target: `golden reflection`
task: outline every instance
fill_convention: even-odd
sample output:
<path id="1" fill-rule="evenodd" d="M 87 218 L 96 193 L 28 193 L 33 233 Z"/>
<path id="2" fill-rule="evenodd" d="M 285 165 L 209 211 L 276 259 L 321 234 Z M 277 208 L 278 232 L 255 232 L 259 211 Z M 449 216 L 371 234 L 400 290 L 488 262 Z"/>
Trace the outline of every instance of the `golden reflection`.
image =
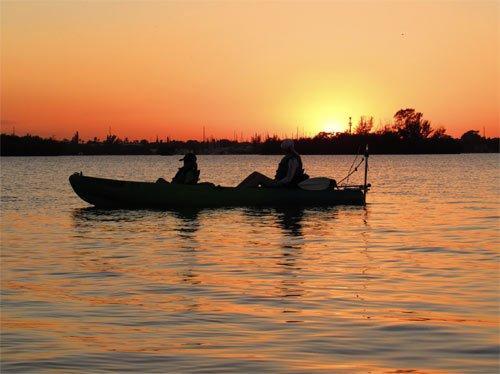
<path id="1" fill-rule="evenodd" d="M 261 228 L 254 226 L 257 221 L 274 221 L 277 226 L 268 228 L 269 238 L 277 227 L 281 233 L 278 237 L 281 249 L 274 262 L 281 270 L 263 284 L 261 279 L 241 277 L 241 273 L 201 271 L 202 267 L 213 260 L 206 251 L 196 252 L 191 241 L 201 239 L 197 233 L 206 229 L 200 221 L 200 212 L 190 216 L 177 212 L 164 217 L 174 217 L 177 221 L 176 232 L 182 246 L 190 251 L 181 253 L 183 257 L 179 263 L 181 268 L 156 267 L 150 265 L 163 261 L 162 257 L 172 249 L 141 249 L 141 255 L 147 262 L 131 263 L 125 258 L 101 258 L 92 250 L 79 251 L 77 269 L 92 272 L 107 272 L 131 276 L 138 282 L 154 286 L 174 284 L 181 282 L 204 286 L 207 293 L 194 296 L 188 293 L 167 295 L 147 293 L 110 298 L 91 296 L 80 296 L 75 288 L 89 289 L 94 285 L 92 279 L 83 278 L 70 281 L 46 280 L 43 286 L 13 281 L 6 284 L 9 289 L 24 288 L 49 300 L 54 294 L 64 299 L 85 301 L 94 305 L 107 303 L 139 306 L 152 310 L 159 309 L 175 311 L 186 310 L 186 305 L 196 305 L 200 312 L 229 312 L 265 316 L 277 312 L 274 306 L 255 307 L 251 304 L 237 304 L 208 296 L 211 289 L 226 287 L 230 296 L 252 293 L 257 296 L 277 296 L 290 299 L 303 297 L 305 293 L 326 290 L 325 297 L 354 299 L 363 302 L 362 315 L 391 323 L 399 321 L 413 322 L 426 320 L 437 323 L 458 322 L 475 325 L 489 325 L 496 322 L 486 315 L 462 318 L 457 314 L 425 310 L 416 310 L 410 315 L 404 310 L 377 308 L 373 301 L 383 305 L 393 305 L 396 298 L 399 303 L 413 303 L 415 294 L 425 295 L 426 304 L 453 303 L 457 306 L 467 306 L 467 301 L 454 298 L 449 294 L 440 292 L 440 287 L 449 285 L 446 279 L 435 278 L 430 286 L 428 282 L 418 281 L 420 275 L 405 272 L 405 267 L 425 262 L 430 272 L 438 273 L 444 264 L 449 267 L 466 268 L 472 266 L 444 253 L 433 253 L 434 261 L 428 262 L 426 253 L 388 252 L 377 250 L 377 244 L 370 241 L 371 231 L 366 231 L 370 221 L 370 208 L 343 209 L 295 211 L 285 210 L 246 210 L 243 214 L 249 222 L 256 246 L 261 246 L 258 236 Z M 304 260 L 304 255 L 310 256 L 314 250 L 320 249 L 314 238 L 326 237 L 332 240 L 335 236 L 335 222 L 346 213 L 356 218 L 351 222 L 361 222 L 360 230 L 363 246 L 360 250 L 337 251 L 343 247 L 332 247 L 319 258 Z M 248 255 L 242 247 L 241 253 L 237 258 L 225 256 L 222 251 L 215 254 L 221 266 L 252 268 L 263 266 L 261 271 L 273 271 L 265 256 L 261 262 L 249 261 Z M 83 222 L 108 217 L 110 213 L 102 215 L 90 210 L 80 210 L 75 216 L 75 225 L 79 226 Z M 385 283 L 384 279 L 401 279 L 414 285 L 411 295 L 395 284 Z M 356 318 L 360 311 L 359 305 L 341 310 L 344 318 Z M 304 217 L 308 214 L 314 214 L 321 218 L 304 227 Z M 331 311 L 300 311 L 307 316 L 328 315 Z M 65 268 L 75 270 L 75 264 L 68 259 L 61 258 Z M 330 277 L 320 278 L 305 276 L 325 272 Z M 353 271 L 352 277 L 338 278 L 345 271 Z M 221 245 L 232 238 L 219 238 Z M 391 292 L 380 293 L 380 289 L 391 289 Z M 342 287 L 331 289 L 339 281 Z M 264 249 L 259 249 L 259 254 L 266 254 Z M 120 276 L 113 279 L 119 285 Z M 268 292 L 273 288 L 279 292 Z"/>
<path id="2" fill-rule="evenodd" d="M 356 324 L 360 330 L 383 341 L 393 334 L 377 332 L 380 327 L 425 327 L 453 330 L 473 327 L 479 330 L 496 328 L 499 321 L 486 310 L 473 314 L 463 313 L 476 295 L 472 290 L 461 297 L 453 293 L 445 269 L 460 269 L 465 291 L 469 280 L 476 281 L 477 261 L 468 261 L 447 252 L 403 251 L 379 242 L 378 228 L 369 205 L 365 208 L 230 210 L 191 212 L 101 212 L 87 209 L 74 211 L 71 217 L 74 231 L 72 246 L 47 248 L 36 260 L 43 273 L 15 273 L 31 259 L 6 257 L 7 265 L 2 275 L 2 290 L 6 292 L 11 303 L 35 301 L 49 310 L 34 316 L 28 307 L 15 314 L 9 310 L 2 312 L 2 330 L 49 336 L 74 352 L 86 350 L 175 355 L 186 355 L 186 349 L 193 359 L 206 360 L 208 348 L 211 357 L 247 359 L 250 351 L 242 346 L 263 347 L 279 343 L 294 353 L 293 340 L 324 323 L 338 324 L 334 335 L 311 335 L 333 346 L 343 339 L 365 339 L 345 327 Z M 368 357 L 358 364 L 339 361 L 339 356 L 321 356 L 321 363 L 310 359 L 302 360 L 301 351 L 287 361 L 285 369 L 309 370 L 397 371 Z M 264 360 L 282 360 L 282 350 L 261 348 L 252 357 Z M 494 276 L 496 269 L 485 264 L 482 269 L 484 276 Z M 43 359 L 45 352 L 30 353 L 32 359 Z M 97 238 L 106 237 L 108 246 L 102 248 Z M 221 331 L 232 331 L 221 338 Z M 392 241 L 405 238 L 381 238 Z M 484 298 L 496 296 L 483 293 Z"/>

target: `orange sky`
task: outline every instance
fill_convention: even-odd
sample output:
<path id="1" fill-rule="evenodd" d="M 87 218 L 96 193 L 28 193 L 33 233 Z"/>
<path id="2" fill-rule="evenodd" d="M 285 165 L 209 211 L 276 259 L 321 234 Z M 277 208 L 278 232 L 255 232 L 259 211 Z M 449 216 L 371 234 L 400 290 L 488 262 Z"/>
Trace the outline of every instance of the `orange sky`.
<path id="1" fill-rule="evenodd" d="M 351 115 L 354 123 L 363 115 L 373 115 L 377 123 L 390 121 L 397 109 L 413 106 L 436 126 L 445 126 L 450 134 L 459 137 L 465 130 L 486 128 L 486 136 L 499 136 L 499 41 L 500 6 L 494 1 L 300 2 L 153 2 L 1 1 L 1 106 L 2 132 L 30 133 L 44 136 L 69 137 L 78 129 L 83 138 L 104 137 L 110 127 L 119 137 L 140 138 L 201 138 L 203 125 L 208 136 L 232 138 L 235 131 L 247 137 L 256 132 L 282 135 L 303 132 L 311 135 L 323 130 L 342 130 Z"/>

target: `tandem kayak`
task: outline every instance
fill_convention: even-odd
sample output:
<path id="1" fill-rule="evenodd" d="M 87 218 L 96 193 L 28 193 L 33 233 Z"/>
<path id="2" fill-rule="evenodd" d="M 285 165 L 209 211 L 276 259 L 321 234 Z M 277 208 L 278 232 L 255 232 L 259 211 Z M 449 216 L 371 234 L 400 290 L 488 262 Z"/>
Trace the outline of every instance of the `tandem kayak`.
<path id="1" fill-rule="evenodd" d="M 226 187 L 202 184 L 196 185 L 184 185 L 164 183 L 141 182 L 117 180 L 85 176 L 80 173 L 75 173 L 69 177 L 69 181 L 76 194 L 83 200 L 96 207 L 105 208 L 192 208 L 246 206 L 319 206 L 348 205 L 365 205 L 365 195 L 363 187 L 359 186 L 312 191 L 295 188 L 246 188 Z"/>

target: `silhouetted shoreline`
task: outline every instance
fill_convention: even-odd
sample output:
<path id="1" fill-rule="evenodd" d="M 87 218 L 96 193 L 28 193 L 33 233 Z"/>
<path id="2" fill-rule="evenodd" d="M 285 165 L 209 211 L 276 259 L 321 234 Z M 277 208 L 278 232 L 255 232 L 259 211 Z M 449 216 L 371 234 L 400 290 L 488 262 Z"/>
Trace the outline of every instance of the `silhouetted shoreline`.
<path id="1" fill-rule="evenodd" d="M 21 136 L 1 134 L 1 156 L 50 156 L 87 155 L 169 155 L 184 154 L 192 151 L 199 155 L 234 154 L 280 154 L 280 138 L 276 137 L 269 138 L 261 142 L 238 142 L 225 139 L 208 141 L 203 142 L 194 140 L 184 141 L 161 141 L 157 142 L 137 141 L 124 141 L 118 140 L 114 142 L 100 141 L 92 141 L 77 143 L 66 140 L 47 139 L 31 135 Z M 429 139 L 419 142 L 412 142 L 402 141 L 388 134 L 380 135 L 375 134 L 365 135 L 357 135 L 341 134 L 330 136 L 326 134 L 320 134 L 313 138 L 301 138 L 295 141 L 297 149 L 304 155 L 337 154 L 352 154 L 361 153 L 365 144 L 369 145 L 371 154 L 448 154 L 471 153 L 499 153 L 500 138 L 474 138 L 469 141 L 454 138 L 440 139 Z"/>
<path id="2" fill-rule="evenodd" d="M 394 116 L 394 122 L 373 133 L 373 117 L 362 117 L 352 133 L 329 133 L 321 132 L 312 138 L 304 137 L 295 139 L 296 149 L 303 155 L 326 154 L 352 154 L 361 153 L 365 145 L 369 145 L 371 154 L 447 154 L 470 153 L 499 153 L 500 138 L 487 138 L 480 135 L 479 131 L 469 130 L 459 138 L 448 136 L 444 128 L 432 129 L 429 121 L 423 119 L 422 113 L 410 108 L 399 110 Z M 260 135 L 255 134 L 250 141 L 242 141 L 223 139 L 213 139 L 202 141 L 193 140 L 183 141 L 166 139 L 153 141 L 121 139 L 115 135 L 108 135 L 105 140 L 94 139 L 82 142 L 77 131 L 72 139 L 59 140 L 30 135 L 21 136 L 1 134 L 0 156 L 50 156 L 83 155 L 172 155 L 193 152 L 200 155 L 209 154 L 280 154 L 281 137 L 268 135 L 264 140 Z"/>

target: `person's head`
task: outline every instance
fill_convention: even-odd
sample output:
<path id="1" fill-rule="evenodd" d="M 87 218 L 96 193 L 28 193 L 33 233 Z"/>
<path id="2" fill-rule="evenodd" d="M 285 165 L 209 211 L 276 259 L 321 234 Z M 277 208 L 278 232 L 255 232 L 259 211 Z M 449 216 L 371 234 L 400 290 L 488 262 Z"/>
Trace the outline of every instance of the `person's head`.
<path id="1" fill-rule="evenodd" d="M 293 140 L 289 139 L 286 139 L 282 141 L 281 145 L 281 149 L 286 153 L 295 153 L 294 144 Z"/>
<path id="2" fill-rule="evenodd" d="M 191 153 L 188 153 L 181 159 L 178 161 L 183 161 L 185 167 L 196 167 L 197 158 L 195 154 L 190 152 Z"/>

